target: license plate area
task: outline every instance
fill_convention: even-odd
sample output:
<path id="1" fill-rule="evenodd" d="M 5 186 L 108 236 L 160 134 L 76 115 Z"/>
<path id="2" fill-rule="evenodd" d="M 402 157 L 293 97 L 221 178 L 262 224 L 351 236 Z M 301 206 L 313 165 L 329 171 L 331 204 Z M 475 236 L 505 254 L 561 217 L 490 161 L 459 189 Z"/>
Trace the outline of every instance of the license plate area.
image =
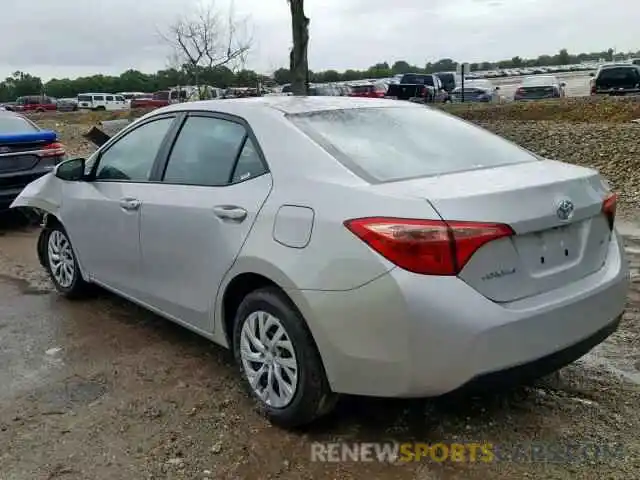
<path id="1" fill-rule="evenodd" d="M 519 254 L 521 261 L 532 276 L 543 276 L 549 273 L 569 268 L 579 262 L 584 245 L 585 238 L 585 222 L 577 222 L 568 225 L 564 225 L 538 232 L 518 236 L 514 238 L 515 247 Z"/>

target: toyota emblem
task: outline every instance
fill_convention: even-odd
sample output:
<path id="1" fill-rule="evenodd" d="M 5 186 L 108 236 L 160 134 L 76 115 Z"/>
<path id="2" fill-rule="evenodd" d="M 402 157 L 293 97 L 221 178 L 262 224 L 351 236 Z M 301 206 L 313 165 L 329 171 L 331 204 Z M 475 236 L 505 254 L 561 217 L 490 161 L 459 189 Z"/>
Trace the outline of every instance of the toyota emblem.
<path id="1" fill-rule="evenodd" d="M 573 215 L 575 208 L 573 203 L 569 199 L 565 199 L 558 202 L 557 206 L 556 213 L 559 219 L 565 221 L 569 220 Z"/>

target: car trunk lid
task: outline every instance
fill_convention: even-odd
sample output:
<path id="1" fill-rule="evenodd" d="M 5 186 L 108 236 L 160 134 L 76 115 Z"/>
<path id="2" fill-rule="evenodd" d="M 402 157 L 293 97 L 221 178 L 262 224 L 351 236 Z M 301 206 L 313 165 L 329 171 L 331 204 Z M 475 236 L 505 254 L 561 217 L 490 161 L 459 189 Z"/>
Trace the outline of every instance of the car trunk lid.
<path id="1" fill-rule="evenodd" d="M 608 191 L 597 171 L 548 160 L 542 160 L 501 167 L 482 169 L 378 185 L 372 187 L 383 192 L 423 197 L 429 201 L 444 220 L 500 223 L 509 225 L 515 234 L 508 238 L 503 238 L 487 243 L 477 251 L 459 274 L 460 278 L 486 297 L 497 302 L 509 302 L 548 291 L 584 277 L 600 269 L 605 262 L 611 231 L 602 210 L 602 202 Z"/>

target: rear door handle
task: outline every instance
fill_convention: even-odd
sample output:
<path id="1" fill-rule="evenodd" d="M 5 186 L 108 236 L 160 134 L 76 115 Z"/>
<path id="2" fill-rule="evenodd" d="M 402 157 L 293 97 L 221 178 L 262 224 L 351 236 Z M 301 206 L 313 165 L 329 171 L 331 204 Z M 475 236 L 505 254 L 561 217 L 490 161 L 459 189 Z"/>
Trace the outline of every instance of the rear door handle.
<path id="1" fill-rule="evenodd" d="M 141 201 L 137 199 L 133 198 L 125 198 L 120 200 L 120 205 L 122 209 L 129 211 L 134 211 L 139 209 L 141 204 Z"/>
<path id="2" fill-rule="evenodd" d="M 247 215 L 247 211 L 243 208 L 237 206 L 229 205 L 220 205 L 213 208 L 214 214 L 218 217 L 224 220 L 230 220 L 236 222 L 241 222 L 245 219 Z"/>

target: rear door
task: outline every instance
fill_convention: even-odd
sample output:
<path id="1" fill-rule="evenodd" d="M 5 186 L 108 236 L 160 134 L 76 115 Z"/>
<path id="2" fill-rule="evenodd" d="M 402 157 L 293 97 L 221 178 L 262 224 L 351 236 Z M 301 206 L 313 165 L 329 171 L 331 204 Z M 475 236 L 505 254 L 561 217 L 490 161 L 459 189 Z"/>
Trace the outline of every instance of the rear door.
<path id="1" fill-rule="evenodd" d="M 161 183 L 143 193 L 140 236 L 141 244 L 144 300 L 165 312 L 197 329 L 210 332 L 213 328 L 212 305 L 223 277 L 234 262 L 272 186 L 272 180 L 257 143 L 247 124 L 235 117 L 231 117 L 192 113 L 186 119 L 170 152 Z"/>

